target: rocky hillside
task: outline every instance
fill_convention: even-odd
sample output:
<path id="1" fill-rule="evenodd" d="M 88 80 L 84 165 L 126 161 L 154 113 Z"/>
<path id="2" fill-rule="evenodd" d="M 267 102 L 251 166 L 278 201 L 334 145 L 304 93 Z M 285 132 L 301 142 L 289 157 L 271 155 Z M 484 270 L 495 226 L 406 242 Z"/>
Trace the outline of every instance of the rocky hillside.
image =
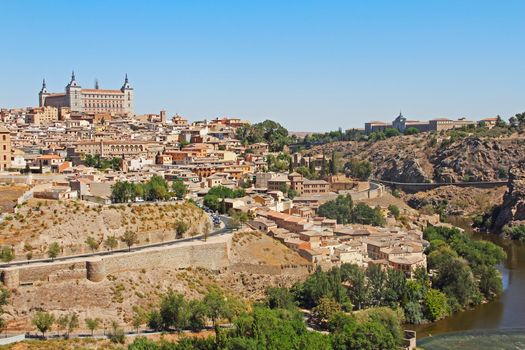
<path id="1" fill-rule="evenodd" d="M 135 309 L 150 310 L 152 306 L 156 306 L 163 295 L 170 290 L 178 292 L 190 299 L 202 298 L 210 287 L 218 287 L 224 290 L 226 294 L 249 303 L 261 299 L 265 294 L 266 288 L 270 286 L 290 286 L 297 281 L 303 280 L 311 270 L 310 263 L 283 244 L 259 232 L 248 230 L 239 230 L 233 237 L 231 249 L 231 267 L 220 272 L 197 268 L 180 269 L 176 268 L 161 268 L 155 265 L 145 269 L 131 269 L 109 275 L 102 282 L 92 282 L 84 278 L 74 279 L 60 279 L 45 281 L 39 281 L 12 291 L 9 304 L 5 307 L 4 317 L 8 323 L 7 330 L 11 332 L 34 329 L 30 322 L 31 317 L 37 310 L 45 310 L 57 316 L 76 311 L 80 318 L 80 329 L 84 331 L 84 319 L 88 317 L 101 319 L 107 328 L 114 320 L 127 330 L 131 329 L 131 324 Z"/>
<path id="2" fill-rule="evenodd" d="M 492 229 L 498 233 L 505 225 L 517 225 L 525 223 L 525 165 L 521 164 L 521 166 L 512 168 L 509 173 L 509 180 L 508 189 L 503 198 L 503 202 L 497 211 L 493 223 Z"/>
<path id="3" fill-rule="evenodd" d="M 153 204 L 113 205 L 106 206 L 91 204 L 79 201 L 57 201 L 31 200 L 19 208 L 17 214 L 7 216 L 0 225 L 0 245 L 8 245 L 13 247 L 17 259 L 24 259 L 29 252 L 33 259 L 45 257 L 50 244 L 57 241 L 61 247 L 61 255 L 80 254 L 91 250 L 85 242 L 88 237 L 94 238 L 100 245 L 98 250 L 105 249 L 102 242 L 111 236 L 121 237 L 126 230 L 137 232 L 137 244 L 147 244 L 175 239 L 176 231 L 176 225 L 180 222 L 185 223 L 187 229 L 182 236 L 190 236 L 202 233 L 206 229 L 211 229 L 211 224 L 206 214 L 200 209 L 190 203 L 157 203 Z M 118 240 L 119 247 L 124 247 L 124 243 Z"/>
<path id="4" fill-rule="evenodd" d="M 473 135 L 461 138 L 454 138 L 449 135 L 431 134 L 426 133 L 412 136 L 399 136 L 375 142 L 336 142 L 314 147 L 306 152 L 306 156 L 324 153 L 329 156 L 334 150 L 342 155 L 342 161 L 346 162 L 352 157 L 369 160 L 373 165 L 373 177 L 385 180 L 404 182 L 448 182 L 471 181 L 494 181 L 506 178 L 508 169 L 513 166 L 525 161 L 525 153 L 521 151 L 525 145 L 525 136 L 516 134 L 512 136 L 496 138 L 480 137 Z"/>
<path id="5" fill-rule="evenodd" d="M 445 144 L 436 149 L 430 160 L 434 167 L 434 180 L 438 182 L 477 181 L 489 181 L 500 180 L 506 176 L 509 168 L 522 162 L 525 160 L 525 155 L 522 151 L 525 144 L 525 137 L 489 139 L 482 139 L 475 137 L 469 137 L 450 144 Z"/>

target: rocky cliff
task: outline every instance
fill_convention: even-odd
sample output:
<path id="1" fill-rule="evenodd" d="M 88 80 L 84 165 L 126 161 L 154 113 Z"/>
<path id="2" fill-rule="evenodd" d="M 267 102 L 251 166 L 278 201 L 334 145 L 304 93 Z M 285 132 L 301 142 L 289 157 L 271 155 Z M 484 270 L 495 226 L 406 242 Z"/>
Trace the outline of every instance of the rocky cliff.
<path id="1" fill-rule="evenodd" d="M 500 138 L 484 139 L 476 137 L 468 137 L 452 143 L 445 143 L 436 149 L 430 160 L 434 167 L 434 181 L 439 182 L 478 181 L 490 181 L 499 180 L 505 177 L 509 168 L 524 161 L 525 154 L 521 151 L 525 145 L 525 138 Z"/>
<path id="2" fill-rule="evenodd" d="M 525 162 L 525 152 L 521 152 L 525 146 L 525 136 L 516 134 L 512 137 L 484 138 L 473 135 L 455 140 L 446 135 L 424 133 L 417 135 L 393 137 L 385 140 L 374 142 L 336 142 L 315 147 L 307 151 L 305 155 L 313 155 L 322 153 L 329 154 L 334 150 L 341 153 L 343 162 L 353 157 L 368 160 L 373 164 L 373 176 L 380 179 L 401 182 L 450 182 L 473 181 L 498 181 L 506 178 L 508 169 L 521 163 Z"/>
<path id="3" fill-rule="evenodd" d="M 511 168 L 509 172 L 509 178 L 508 189 L 503 198 L 503 202 L 499 208 L 493 224 L 493 230 L 499 232 L 504 226 L 508 225 L 525 224 L 525 164 L 521 164 L 520 166 Z"/>

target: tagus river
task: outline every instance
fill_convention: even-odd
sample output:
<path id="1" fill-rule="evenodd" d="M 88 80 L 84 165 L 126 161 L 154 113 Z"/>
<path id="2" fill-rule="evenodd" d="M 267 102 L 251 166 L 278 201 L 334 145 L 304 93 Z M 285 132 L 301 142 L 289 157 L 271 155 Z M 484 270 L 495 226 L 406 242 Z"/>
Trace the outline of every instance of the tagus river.
<path id="1" fill-rule="evenodd" d="M 475 238 L 490 240 L 504 248 L 507 254 L 507 259 L 498 267 L 502 275 L 504 291 L 500 297 L 493 301 L 479 306 L 474 309 L 458 313 L 443 320 L 431 324 L 416 326 L 418 339 L 450 332 L 474 331 L 465 333 L 465 336 L 469 334 L 511 334 L 518 329 L 525 330 L 525 243 L 507 240 L 488 234 L 471 233 Z"/>

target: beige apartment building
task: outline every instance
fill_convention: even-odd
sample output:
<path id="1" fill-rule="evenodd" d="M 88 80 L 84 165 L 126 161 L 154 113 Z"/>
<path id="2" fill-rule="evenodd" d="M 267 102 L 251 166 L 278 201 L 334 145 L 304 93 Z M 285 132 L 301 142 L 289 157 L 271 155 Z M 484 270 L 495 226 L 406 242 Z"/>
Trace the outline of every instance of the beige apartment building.
<path id="1" fill-rule="evenodd" d="M 4 171 L 9 168 L 10 168 L 11 164 L 11 144 L 10 131 L 4 126 L 0 124 L 0 171 Z"/>
<path id="2" fill-rule="evenodd" d="M 32 108 L 26 116 L 26 122 L 32 124 L 36 125 L 47 124 L 55 122 L 59 120 L 58 108 L 51 106 L 46 106 L 44 107 Z"/>

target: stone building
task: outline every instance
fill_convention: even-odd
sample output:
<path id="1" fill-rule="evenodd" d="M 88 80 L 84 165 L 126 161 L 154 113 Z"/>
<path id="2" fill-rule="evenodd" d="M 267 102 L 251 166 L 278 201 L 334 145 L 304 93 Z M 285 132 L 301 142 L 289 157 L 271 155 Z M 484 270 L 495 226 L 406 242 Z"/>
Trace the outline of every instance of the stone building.
<path id="1" fill-rule="evenodd" d="M 98 141 L 80 141 L 75 144 L 75 152 L 79 154 L 87 154 L 94 155 L 98 154 L 102 157 L 117 157 L 126 156 L 149 155 L 154 155 L 161 151 L 162 146 L 154 142 L 142 141 L 125 141 L 102 140 Z"/>
<path id="2" fill-rule="evenodd" d="M 100 89 L 97 81 L 94 89 L 83 89 L 76 81 L 74 72 L 73 71 L 70 83 L 65 88 L 65 92 L 61 93 L 52 93 L 47 90 L 45 79 L 43 82 L 42 87 L 39 93 L 39 107 L 52 106 L 60 109 L 67 106 L 72 112 L 97 113 L 106 112 L 119 115 L 134 115 L 134 89 L 129 85 L 127 74 L 124 83 L 121 88 L 116 90 Z"/>
<path id="3" fill-rule="evenodd" d="M 11 144 L 10 131 L 4 126 L 0 124 L 0 171 L 4 171 L 9 168 L 10 168 L 11 164 Z"/>
<path id="4" fill-rule="evenodd" d="M 51 106 L 40 107 L 31 109 L 27 115 L 26 113 L 26 122 L 32 124 L 38 125 L 51 123 L 59 120 L 58 108 Z"/>
<path id="5" fill-rule="evenodd" d="M 420 132 L 437 131 L 453 129 L 476 124 L 475 122 L 466 120 L 466 118 L 460 118 L 456 120 L 445 118 L 438 118 L 427 121 L 409 120 L 400 113 L 393 121 L 392 123 L 379 122 L 377 121 L 365 123 L 365 133 L 369 134 L 373 132 L 383 132 L 387 129 L 396 129 L 401 132 L 405 132 L 406 129 L 413 128 L 417 129 Z"/>

